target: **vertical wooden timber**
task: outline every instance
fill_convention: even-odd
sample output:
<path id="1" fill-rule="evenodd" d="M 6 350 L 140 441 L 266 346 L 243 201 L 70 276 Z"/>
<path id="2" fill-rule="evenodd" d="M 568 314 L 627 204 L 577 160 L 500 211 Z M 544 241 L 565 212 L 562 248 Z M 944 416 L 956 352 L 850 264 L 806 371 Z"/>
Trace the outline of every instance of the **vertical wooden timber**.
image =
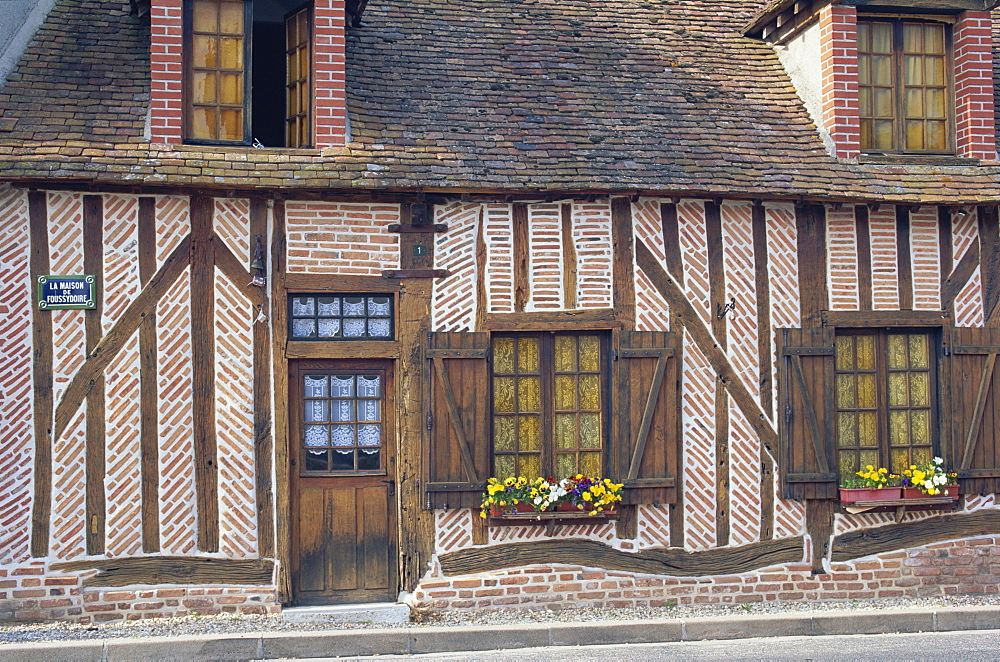
<path id="1" fill-rule="evenodd" d="M 252 314 L 253 322 L 253 400 L 256 495 L 259 555 L 263 558 L 274 558 L 274 499 L 271 479 L 273 446 L 270 380 L 271 360 L 271 347 L 270 328 L 266 320 L 271 316 L 270 305 L 267 290 L 263 288 L 261 292 L 260 307 L 257 312 L 265 317 L 265 321 L 257 321 L 258 315 Z M 250 203 L 250 253 L 247 264 L 252 263 L 257 245 L 256 237 L 260 237 L 262 245 L 266 245 L 268 225 L 268 201 L 262 198 L 251 198 Z"/>
<path id="2" fill-rule="evenodd" d="M 140 429 L 142 544 L 144 554 L 160 552 L 159 499 L 158 415 L 158 346 L 156 313 L 155 308 L 143 318 L 139 328 L 140 376 Z M 141 197 L 139 201 L 138 224 L 138 237 L 146 238 L 138 243 L 138 260 L 140 287 L 145 286 L 157 271 L 156 248 L 155 197 Z"/>
<path id="3" fill-rule="evenodd" d="M 485 205 L 480 205 L 475 247 L 476 269 L 476 316 L 474 324 L 475 331 L 483 331 L 487 312 L 489 311 L 488 292 L 486 285 L 487 280 L 488 254 L 484 236 L 485 230 Z"/>
<path id="4" fill-rule="evenodd" d="M 897 205 L 896 210 L 897 267 L 899 299 L 900 310 L 913 310 L 913 290 L 912 267 L 910 237 L 910 210 L 907 206 Z"/>
<path id="5" fill-rule="evenodd" d="M 103 375 L 99 375 L 86 397 L 85 487 L 85 541 L 88 555 L 104 554 L 106 510 L 104 482 L 106 470 L 105 388 Z M 95 309 L 85 310 L 85 343 L 87 356 L 92 354 L 103 336 L 102 324 L 104 283 L 103 262 L 103 197 L 99 195 L 85 195 L 83 201 L 84 273 L 95 275 L 99 288 Z"/>
<path id="6" fill-rule="evenodd" d="M 635 330 L 635 290 L 634 267 L 634 241 L 631 203 L 628 198 L 614 198 L 611 203 L 613 256 L 613 305 L 616 319 L 621 322 L 625 330 Z"/>
<path id="7" fill-rule="evenodd" d="M 939 258 L 940 260 L 941 280 L 942 290 L 943 290 L 945 282 L 951 274 L 954 267 L 952 235 L 952 215 L 950 209 L 945 206 L 938 206 L 938 213 Z M 942 295 L 942 308 L 945 308 L 944 298 Z"/>
<path id="8" fill-rule="evenodd" d="M 279 600 L 284 604 L 292 599 L 290 568 L 291 564 L 291 521 L 289 446 L 289 372 L 285 352 L 288 325 L 287 316 L 287 293 L 285 285 L 286 241 L 284 200 L 276 200 L 273 209 L 273 224 L 270 254 L 273 299 L 276 303 L 272 310 L 272 352 L 274 400 L 274 455 L 276 486 L 276 546 L 275 553 L 280 565 L 277 580 Z"/>
<path id="9" fill-rule="evenodd" d="M 729 410 L 728 393 L 721 380 L 716 380 L 715 435 L 716 461 L 716 529 L 718 546 L 728 546 L 730 535 L 730 483 Z M 714 339 L 723 352 L 727 352 L 727 322 L 716 313 L 716 305 L 727 303 L 723 242 L 721 224 L 721 208 L 719 203 L 705 202 L 705 209 L 709 276 L 711 328 Z"/>
<path id="10" fill-rule="evenodd" d="M 214 199 L 206 196 L 193 196 L 191 201 L 192 253 L 191 280 L 192 320 L 192 364 L 193 419 L 198 550 L 215 553 L 219 548 L 219 525 L 215 390 L 214 299 L 215 262 L 213 236 Z"/>
<path id="11" fill-rule="evenodd" d="M 1000 227 L 997 207 L 990 207 L 980 206 L 978 210 L 980 253 L 980 272 L 983 283 L 984 326 L 991 327 L 1000 327 Z"/>
<path id="12" fill-rule="evenodd" d="M 869 217 L 869 210 L 867 205 L 855 205 L 855 219 L 858 265 L 858 287 L 859 309 L 867 311 L 873 308 L 871 248 Z"/>
<path id="13" fill-rule="evenodd" d="M 806 528 L 812 542 L 811 565 L 813 574 L 822 574 L 826 572 L 823 561 L 829 556 L 833 529 L 834 512 L 836 505 L 835 500 L 825 500 L 807 499 L 806 504 Z"/>
<path id="14" fill-rule="evenodd" d="M 530 297 L 530 245 L 528 215 L 527 205 L 523 203 L 514 203 L 512 209 L 512 217 L 513 233 L 512 242 L 514 261 L 514 312 L 524 312 Z"/>
<path id="15" fill-rule="evenodd" d="M 54 420 L 53 383 L 53 338 L 51 312 L 39 310 L 36 297 L 33 296 L 32 316 L 33 366 L 33 408 L 35 451 L 34 464 L 34 492 L 32 510 L 31 555 L 35 557 L 48 557 L 52 490 L 52 436 Z M 31 287 L 34 294 L 38 275 L 50 274 L 47 208 L 47 194 L 43 191 L 30 191 L 28 196 L 31 250 L 30 263 L 32 280 Z"/>
<path id="16" fill-rule="evenodd" d="M 772 371 L 773 355 L 771 321 L 771 307 L 766 209 L 762 204 L 754 204 L 752 212 L 752 221 L 755 276 L 755 289 L 757 304 L 758 349 L 758 373 L 761 408 L 773 421 L 773 394 Z M 769 540 L 773 537 L 774 515 L 774 458 L 778 449 L 768 447 L 761 439 L 760 457 L 761 465 L 760 490 L 761 507 L 760 514 L 760 540 Z"/>
<path id="17" fill-rule="evenodd" d="M 667 272 L 683 288 L 684 272 L 680 246 L 678 219 L 676 205 L 672 203 L 662 203 L 660 207 L 663 239 Z M 676 476 L 675 501 L 669 505 L 669 543 L 671 547 L 684 547 L 684 504 L 683 471 L 679 469 Z M 680 383 L 683 377 L 684 343 L 685 336 L 682 315 L 671 305 L 669 319 L 669 329 L 675 333 L 674 359 L 678 365 L 675 404 L 676 411 L 683 412 L 683 390 Z M 678 414 L 676 428 L 677 450 L 676 467 L 683 468 L 683 417 Z"/>
<path id="18" fill-rule="evenodd" d="M 820 205 L 802 205 L 796 207 L 797 243 L 799 263 L 798 276 L 800 293 L 802 326 L 806 328 L 823 326 L 822 311 L 827 308 L 828 302 L 826 256 L 826 238 L 825 208 Z"/>
<path id="19" fill-rule="evenodd" d="M 564 309 L 573 311 L 577 306 L 578 269 L 577 264 L 577 253 L 573 234 L 572 213 L 572 203 L 561 204 L 561 226 L 564 272 Z"/>
<path id="20" fill-rule="evenodd" d="M 400 579 L 403 590 L 411 591 L 416 587 L 433 553 L 434 537 L 434 513 L 422 504 L 422 482 L 425 478 L 424 460 L 427 448 L 426 407 L 427 378 L 426 363 L 423 352 L 430 324 L 433 283 L 432 279 L 406 279 L 400 292 L 397 331 L 400 342 L 400 356 L 397 372 L 398 445 L 396 474 L 398 502 L 398 538 L 400 545 Z M 402 233 L 400 237 L 400 269 L 426 268 L 433 265 L 433 242 L 425 256 L 415 256 L 412 247 L 422 234 Z M 430 223 L 429 214 L 414 215 L 410 205 L 402 204 L 400 211 L 401 225 Z M 526 232 L 526 206 L 514 205 L 521 208 Z"/>

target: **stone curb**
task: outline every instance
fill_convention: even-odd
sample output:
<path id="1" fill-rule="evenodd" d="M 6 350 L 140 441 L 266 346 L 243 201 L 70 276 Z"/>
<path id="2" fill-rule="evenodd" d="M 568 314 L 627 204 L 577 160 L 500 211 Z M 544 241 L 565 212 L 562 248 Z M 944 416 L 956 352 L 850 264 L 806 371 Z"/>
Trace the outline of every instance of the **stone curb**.
<path id="1" fill-rule="evenodd" d="M 583 623 L 547 623 L 500 626 L 485 630 L 478 626 L 374 629 L 218 635 L 196 635 L 150 638 L 91 640 L 14 644 L 0 644 L 0 659 L 11 662 L 79 661 L 84 662 L 116 662 L 126 660 L 237 660 L 419 654 L 503 650 L 547 646 L 577 646 L 637 643 L 654 643 L 791 636 L 933 632 L 964 630 L 1000 629 L 1000 607 L 962 607 L 933 610 L 842 611 L 824 613 L 759 615 L 662 620 L 606 621 Z"/>

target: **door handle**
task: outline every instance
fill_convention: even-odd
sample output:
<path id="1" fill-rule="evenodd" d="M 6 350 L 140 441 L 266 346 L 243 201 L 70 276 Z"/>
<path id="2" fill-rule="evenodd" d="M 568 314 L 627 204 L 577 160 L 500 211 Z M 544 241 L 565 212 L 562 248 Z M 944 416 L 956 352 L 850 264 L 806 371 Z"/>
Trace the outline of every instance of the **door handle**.
<path id="1" fill-rule="evenodd" d="M 395 484 L 394 480 L 381 480 L 380 482 L 388 485 L 389 493 L 390 497 L 395 495 Z"/>

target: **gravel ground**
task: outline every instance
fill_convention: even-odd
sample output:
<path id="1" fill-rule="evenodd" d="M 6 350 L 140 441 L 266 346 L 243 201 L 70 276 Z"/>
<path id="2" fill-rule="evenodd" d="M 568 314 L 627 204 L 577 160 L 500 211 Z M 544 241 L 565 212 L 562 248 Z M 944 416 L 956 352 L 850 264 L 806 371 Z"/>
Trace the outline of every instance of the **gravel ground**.
<path id="1" fill-rule="evenodd" d="M 680 605 L 655 608 L 597 608 L 554 610 L 495 610 L 438 612 L 426 614 L 421 623 L 413 623 L 407 627 L 487 625 L 509 625 L 525 623 L 575 623 L 592 621 L 680 619 L 713 616 L 823 612 L 841 610 L 936 609 L 944 607 L 1000 606 L 1000 595 L 984 596 L 958 596 L 916 599 L 851 600 L 847 601 L 750 603 L 735 605 Z M 0 625 L 0 644 L 5 643 L 118 638 L 160 637 L 167 636 L 362 629 L 387 627 L 379 623 L 339 624 L 327 622 L 290 623 L 277 616 L 224 616 L 193 616 L 93 625 L 69 624 L 34 624 Z"/>

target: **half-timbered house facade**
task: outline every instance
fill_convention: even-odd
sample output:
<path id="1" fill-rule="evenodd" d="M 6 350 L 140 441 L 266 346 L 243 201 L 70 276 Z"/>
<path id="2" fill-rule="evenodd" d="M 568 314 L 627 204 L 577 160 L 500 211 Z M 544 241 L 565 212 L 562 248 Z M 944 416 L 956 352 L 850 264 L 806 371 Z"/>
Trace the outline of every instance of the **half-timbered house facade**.
<path id="1" fill-rule="evenodd" d="M 32 33 L 0 91 L 0 619 L 114 620 L 193 613 L 272 613 L 287 605 L 405 600 L 415 607 L 441 609 L 863 598 L 996 592 L 995 555 L 1000 553 L 1000 369 L 1000 164 L 996 151 L 993 3 L 975 0 L 854 2 L 498 0 L 54 0 Z M 580 472 L 624 483 L 624 498 L 615 515 L 516 521 L 478 515 L 489 476 L 562 476 Z M 869 463 L 899 471 L 935 457 L 958 474 L 960 497 L 847 509 L 838 499 L 838 483 Z"/>

